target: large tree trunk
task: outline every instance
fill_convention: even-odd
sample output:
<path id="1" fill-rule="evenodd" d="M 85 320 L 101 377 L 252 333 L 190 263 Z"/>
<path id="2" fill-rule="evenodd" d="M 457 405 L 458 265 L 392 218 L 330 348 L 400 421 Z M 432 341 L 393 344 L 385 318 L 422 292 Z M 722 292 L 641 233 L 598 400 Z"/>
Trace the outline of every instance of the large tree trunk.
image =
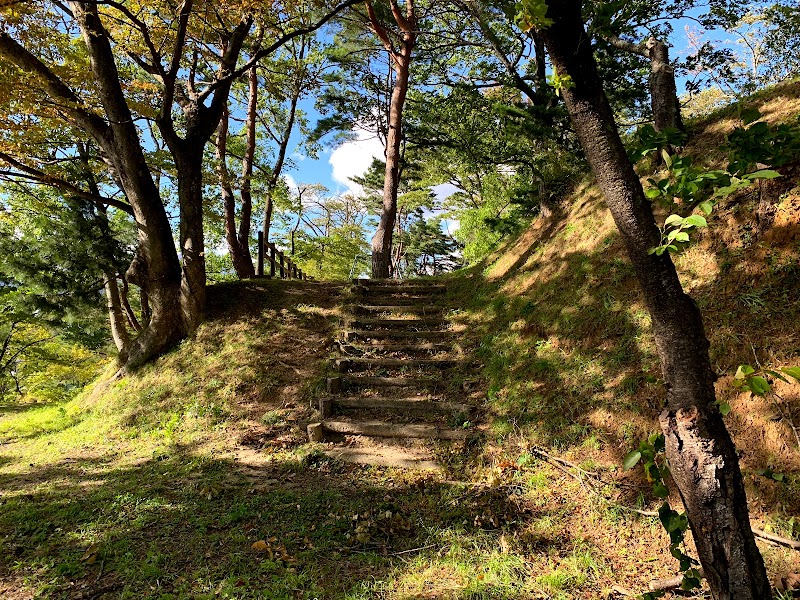
<path id="1" fill-rule="evenodd" d="M 639 281 L 653 324 L 653 330 L 667 390 L 666 408 L 660 418 L 673 477 L 683 499 L 702 565 L 714 597 L 721 600 L 762 600 L 772 597 L 764 565 L 751 531 L 746 497 L 735 448 L 715 405 L 714 374 L 711 367 L 701 315 L 695 303 L 684 293 L 669 254 L 658 256 L 647 251 L 660 243 L 660 235 L 651 208 L 622 144 L 595 64 L 590 41 L 584 30 L 580 0 L 550 0 L 547 16 L 555 23 L 541 32 L 557 73 L 571 77 L 574 85 L 561 90 L 578 136 L 624 242 Z"/>
<path id="2" fill-rule="evenodd" d="M 401 31 L 400 49 L 395 50 L 386 31 L 378 21 L 371 4 L 367 3 L 371 26 L 388 51 L 394 66 L 395 80 L 390 103 L 385 157 L 386 162 L 382 208 L 379 224 L 371 243 L 372 253 L 372 278 L 389 278 L 391 270 L 391 252 L 393 232 L 396 219 L 401 155 L 402 129 L 402 115 L 409 84 L 409 70 L 412 52 L 415 46 L 417 33 L 413 0 L 406 0 L 405 17 L 402 13 L 396 0 L 389 0 L 396 23 Z"/>
<path id="3" fill-rule="evenodd" d="M 126 364 L 126 368 L 136 368 L 161 353 L 186 335 L 179 307 L 180 267 L 165 209 L 146 162 L 133 117 L 125 100 L 109 39 L 99 20 L 96 4 L 70 1 L 70 7 L 81 30 L 88 52 L 91 68 L 108 123 L 107 127 L 87 121 L 86 127 L 111 160 L 127 198 L 133 209 L 139 237 L 139 246 L 136 259 L 129 270 L 129 281 L 148 289 L 152 318 L 146 328 L 132 343 Z"/>

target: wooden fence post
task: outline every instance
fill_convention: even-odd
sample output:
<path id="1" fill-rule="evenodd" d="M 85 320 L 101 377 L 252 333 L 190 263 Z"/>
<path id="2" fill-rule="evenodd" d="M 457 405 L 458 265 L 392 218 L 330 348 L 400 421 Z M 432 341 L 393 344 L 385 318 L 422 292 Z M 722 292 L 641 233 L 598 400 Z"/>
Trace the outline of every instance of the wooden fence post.
<path id="1" fill-rule="evenodd" d="M 279 251 L 278 250 L 279 268 L 280 278 L 285 278 L 284 256 L 283 252 Z"/>
<path id="2" fill-rule="evenodd" d="M 275 278 L 276 269 L 275 265 L 276 259 L 276 249 L 273 243 L 269 243 L 270 268 L 270 277 Z"/>
<path id="3" fill-rule="evenodd" d="M 264 241 L 263 232 L 259 230 L 258 235 L 258 259 L 257 266 L 256 275 L 260 277 L 264 275 Z"/>

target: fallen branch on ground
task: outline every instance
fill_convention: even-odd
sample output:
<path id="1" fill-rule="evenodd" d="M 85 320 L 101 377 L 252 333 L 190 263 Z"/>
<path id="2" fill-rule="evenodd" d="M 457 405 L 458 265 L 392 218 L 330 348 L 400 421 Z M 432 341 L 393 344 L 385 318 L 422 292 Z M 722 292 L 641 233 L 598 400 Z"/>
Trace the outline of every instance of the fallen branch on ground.
<path id="1" fill-rule="evenodd" d="M 584 477 L 588 479 L 591 485 L 587 487 L 609 504 L 617 508 L 649 517 L 659 517 L 658 512 L 639 509 L 619 504 L 607 498 L 596 488 L 594 484 L 609 484 L 602 480 L 598 474 L 584 470 L 574 463 L 548 453 L 539 447 L 533 446 L 529 448 L 529 452 L 576 479 L 582 484 L 585 484 Z M 766 532 L 751 525 L 754 536 L 777 545 L 800 551 L 800 541 Z M 567 467 L 575 469 L 577 474 L 569 471 Z M 663 589 L 670 589 L 677 586 L 670 586 Z M 671 581 L 678 578 L 673 578 L 665 581 Z"/>

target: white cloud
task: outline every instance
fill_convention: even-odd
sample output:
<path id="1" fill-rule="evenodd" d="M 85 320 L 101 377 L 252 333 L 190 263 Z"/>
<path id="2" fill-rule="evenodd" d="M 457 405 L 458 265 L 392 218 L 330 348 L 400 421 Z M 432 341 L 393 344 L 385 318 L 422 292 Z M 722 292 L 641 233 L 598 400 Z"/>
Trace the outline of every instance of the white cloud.
<path id="1" fill-rule="evenodd" d="M 284 174 L 283 177 L 284 181 L 291 192 L 296 192 L 299 187 L 297 182 L 290 174 Z"/>
<path id="2" fill-rule="evenodd" d="M 349 180 L 351 177 L 362 176 L 370 166 L 374 158 L 384 160 L 384 146 L 376 137 L 370 135 L 359 130 L 357 139 L 344 143 L 332 152 L 329 161 L 332 167 L 332 179 L 346 187 L 352 192 L 358 194 L 363 191 L 362 187 Z"/>
<path id="3" fill-rule="evenodd" d="M 432 187 L 431 189 L 435 195 L 438 201 L 442 201 L 454 194 L 462 191 L 460 188 L 450 183 L 445 183 Z"/>

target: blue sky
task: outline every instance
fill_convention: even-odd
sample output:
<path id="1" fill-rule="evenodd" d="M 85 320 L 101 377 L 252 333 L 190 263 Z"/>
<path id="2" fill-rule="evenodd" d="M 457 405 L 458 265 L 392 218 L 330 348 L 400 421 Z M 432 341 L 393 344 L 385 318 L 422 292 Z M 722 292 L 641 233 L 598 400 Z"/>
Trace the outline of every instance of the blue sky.
<path id="1" fill-rule="evenodd" d="M 319 183 L 324 185 L 334 194 L 359 188 L 347 180 L 350 177 L 363 175 L 374 158 L 383 158 L 383 148 L 378 138 L 370 138 L 361 132 L 358 139 L 335 148 L 328 146 L 324 147 L 316 158 L 304 156 L 300 147 L 302 141 L 299 134 L 295 133 L 292 139 L 292 147 L 294 166 L 284 172 L 290 185 L 294 183 Z M 671 58 L 684 59 L 690 51 L 686 29 L 699 29 L 698 24 L 689 18 L 673 22 L 674 32 L 671 41 Z M 314 98 L 307 98 L 301 102 L 301 108 L 306 114 L 312 126 L 320 116 L 314 106 Z M 728 46 L 735 45 L 727 33 L 720 31 L 713 31 L 706 34 L 705 39 L 723 40 Z M 680 95 L 687 78 L 682 76 L 678 82 Z M 322 141 L 330 144 L 330 138 Z M 753 3 L 754 8 L 759 3 Z"/>

